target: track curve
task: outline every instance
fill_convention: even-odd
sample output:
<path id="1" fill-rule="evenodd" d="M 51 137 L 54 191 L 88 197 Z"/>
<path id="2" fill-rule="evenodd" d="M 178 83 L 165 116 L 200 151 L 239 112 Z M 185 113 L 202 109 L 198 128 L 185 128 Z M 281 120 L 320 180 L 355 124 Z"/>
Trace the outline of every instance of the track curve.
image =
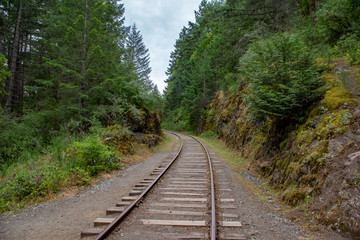
<path id="1" fill-rule="evenodd" d="M 117 203 L 117 207 L 108 209 L 107 214 L 119 213 L 115 218 L 100 218 L 95 221 L 94 224 L 107 226 L 99 232 L 95 239 L 145 239 L 189 239 L 209 239 L 213 240 L 217 239 L 217 220 L 216 207 L 215 184 L 213 164 L 209 152 L 201 141 L 194 137 L 188 135 L 167 131 L 169 133 L 178 137 L 180 142 L 180 146 L 175 156 L 170 160 L 163 163 L 152 172 L 151 176 L 145 179 L 135 186 L 128 197 L 123 197 L 121 201 Z M 82 234 L 87 237 L 90 235 Z"/>

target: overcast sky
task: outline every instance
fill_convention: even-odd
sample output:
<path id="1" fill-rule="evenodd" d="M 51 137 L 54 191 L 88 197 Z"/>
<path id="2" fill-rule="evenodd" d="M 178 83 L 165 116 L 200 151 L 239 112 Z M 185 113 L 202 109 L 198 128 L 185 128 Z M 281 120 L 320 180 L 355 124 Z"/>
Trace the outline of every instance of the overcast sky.
<path id="1" fill-rule="evenodd" d="M 170 54 L 174 49 L 175 40 L 178 39 L 181 29 L 188 24 L 188 21 L 195 22 L 194 11 L 197 10 L 201 0 L 121 0 L 125 7 L 125 24 L 128 26 L 133 25 L 135 22 L 143 37 L 143 40 L 150 52 L 151 63 L 150 64 L 152 69 L 151 78 L 158 87 L 160 92 L 162 93 L 166 85 L 163 80 L 166 80 L 166 72 L 169 62 Z"/>

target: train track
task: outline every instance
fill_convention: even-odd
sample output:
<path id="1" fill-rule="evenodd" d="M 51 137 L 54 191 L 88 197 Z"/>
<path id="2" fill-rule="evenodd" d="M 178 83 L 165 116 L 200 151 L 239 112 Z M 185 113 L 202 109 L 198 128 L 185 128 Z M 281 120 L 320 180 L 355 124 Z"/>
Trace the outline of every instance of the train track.
<path id="1" fill-rule="evenodd" d="M 246 239 L 245 235 L 241 233 L 241 224 L 238 220 L 239 216 L 233 213 L 237 209 L 234 205 L 235 199 L 231 197 L 231 190 L 225 180 L 222 180 L 222 173 L 221 166 L 213 168 L 220 162 L 212 160 L 211 155 L 203 144 L 196 138 L 182 134 L 172 133 L 179 138 L 180 146 L 174 157 L 162 163 L 158 168 L 154 169 L 151 175 L 135 185 L 131 192 L 113 207 L 106 210 L 109 217 L 96 219 L 94 223 L 95 229 L 86 230 L 81 233 L 82 237 L 94 239 L 209 239 Z"/>

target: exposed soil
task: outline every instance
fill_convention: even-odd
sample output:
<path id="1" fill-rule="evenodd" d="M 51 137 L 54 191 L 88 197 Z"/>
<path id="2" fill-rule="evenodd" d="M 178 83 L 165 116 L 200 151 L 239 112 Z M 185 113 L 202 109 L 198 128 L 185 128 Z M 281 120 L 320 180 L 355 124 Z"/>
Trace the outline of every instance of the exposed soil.
<path id="1" fill-rule="evenodd" d="M 76 195 L 54 200 L 31 207 L 27 208 L 16 215 L 12 215 L 8 217 L 4 215 L 0 215 L 0 239 L 79 239 L 81 230 L 92 227 L 93 221 L 98 217 L 104 216 L 107 207 L 112 206 L 123 196 L 127 195 L 133 186 L 145 177 L 147 177 L 156 166 L 165 159 L 173 155 L 173 151 L 177 149 L 173 144 L 172 150 L 157 154 L 149 158 L 145 161 L 134 165 L 128 165 L 128 167 L 118 172 L 115 177 L 104 181 L 88 189 L 83 189 L 81 193 Z M 139 159 L 134 159 L 131 161 L 136 161 Z"/>

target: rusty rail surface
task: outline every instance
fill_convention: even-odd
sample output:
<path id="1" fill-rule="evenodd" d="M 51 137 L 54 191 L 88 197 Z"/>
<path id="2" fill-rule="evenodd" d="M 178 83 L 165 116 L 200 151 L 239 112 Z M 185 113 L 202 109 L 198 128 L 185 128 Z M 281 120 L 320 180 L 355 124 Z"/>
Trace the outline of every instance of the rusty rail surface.
<path id="1" fill-rule="evenodd" d="M 167 131 L 173 134 L 179 138 L 181 144 L 178 151 L 176 155 L 173 159 L 168 165 L 156 178 L 131 204 L 110 224 L 94 239 L 98 240 L 102 240 L 106 238 L 126 217 L 138 204 L 143 198 L 152 188 L 165 173 L 171 166 L 176 160 L 179 156 L 183 148 L 183 141 L 179 135 L 173 132 Z"/>

